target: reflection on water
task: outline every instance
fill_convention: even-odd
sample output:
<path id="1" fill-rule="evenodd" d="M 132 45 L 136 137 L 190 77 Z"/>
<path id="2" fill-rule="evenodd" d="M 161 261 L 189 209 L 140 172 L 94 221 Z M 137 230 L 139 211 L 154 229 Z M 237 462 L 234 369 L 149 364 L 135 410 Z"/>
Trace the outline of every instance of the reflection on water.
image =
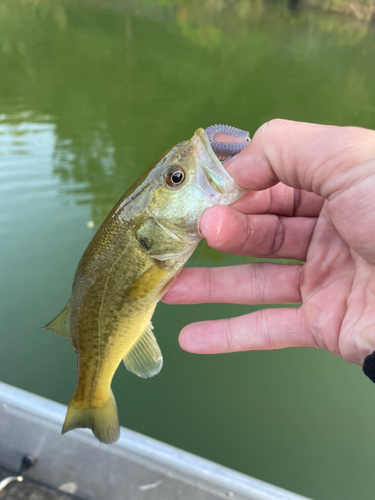
<path id="1" fill-rule="evenodd" d="M 27 121 L 32 118 L 31 113 L 26 112 L 11 116 L 0 115 L 0 203 L 5 201 L 20 204 L 37 201 L 43 194 L 49 196 L 51 190 L 60 183 L 51 176 L 51 165 L 56 141 L 53 124 Z M 14 215 L 11 211 L 9 205 L 5 203 L 1 212 L 2 219 L 14 223 Z M 4 228 L 0 226 L 0 235 Z"/>
<path id="2" fill-rule="evenodd" d="M 190 137 L 197 127 L 226 122 L 253 133 L 262 122 L 277 116 L 300 120 L 375 128 L 374 66 L 375 36 L 373 25 L 309 11 L 290 12 L 284 4 L 271 5 L 262 1 L 108 0 L 65 1 L 59 0 L 2 0 L 0 7 L 0 318 L 1 324 L 0 379 L 65 403 L 69 400 L 74 383 L 75 360 L 70 345 L 56 335 L 39 331 L 37 327 L 54 317 L 66 302 L 77 262 L 93 234 L 90 221 L 98 225 L 116 200 L 158 155 L 175 143 Z M 143 382 L 120 368 L 114 383 L 122 424 L 258 477 L 315 498 L 369 500 L 373 495 L 372 475 L 375 402 L 373 389 L 356 369 L 323 352 L 299 349 L 270 353 L 249 353 L 207 357 L 188 355 L 177 347 L 177 332 L 189 321 L 247 313 L 256 307 L 213 305 L 174 307 L 161 304 L 155 315 L 155 331 L 165 357 L 165 367 L 157 378 Z M 226 265 L 247 260 L 213 252 L 206 244 L 190 263 Z"/>

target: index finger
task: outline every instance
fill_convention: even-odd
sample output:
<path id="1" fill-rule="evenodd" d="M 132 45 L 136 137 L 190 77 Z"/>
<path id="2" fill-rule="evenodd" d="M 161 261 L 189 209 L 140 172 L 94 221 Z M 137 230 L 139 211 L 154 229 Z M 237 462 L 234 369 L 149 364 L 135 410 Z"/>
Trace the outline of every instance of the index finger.
<path id="1" fill-rule="evenodd" d="M 375 158 L 375 131 L 354 127 L 343 127 L 320 125 L 276 119 L 266 123 L 258 129 L 249 145 L 237 156 L 228 167 L 228 171 L 240 186 L 249 190 L 263 190 L 281 182 L 291 187 L 312 192 L 326 199 L 335 192 L 344 188 L 351 182 L 350 169 L 354 166 L 367 162 Z"/>

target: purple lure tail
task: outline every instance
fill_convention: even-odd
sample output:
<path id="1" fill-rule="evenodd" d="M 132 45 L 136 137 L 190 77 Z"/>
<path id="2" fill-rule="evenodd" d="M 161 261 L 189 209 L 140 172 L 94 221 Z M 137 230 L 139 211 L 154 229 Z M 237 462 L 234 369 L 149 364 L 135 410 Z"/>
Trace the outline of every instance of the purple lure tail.
<path id="1" fill-rule="evenodd" d="M 227 125 L 214 125 L 207 128 L 205 128 L 212 148 L 217 157 L 221 160 L 227 159 L 229 157 L 240 153 L 250 142 L 249 132 Z"/>

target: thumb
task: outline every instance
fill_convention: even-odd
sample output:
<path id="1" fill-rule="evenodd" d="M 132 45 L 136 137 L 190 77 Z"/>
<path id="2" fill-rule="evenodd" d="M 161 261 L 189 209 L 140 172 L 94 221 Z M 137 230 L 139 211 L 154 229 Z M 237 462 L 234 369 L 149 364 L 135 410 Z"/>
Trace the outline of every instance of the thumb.
<path id="1" fill-rule="evenodd" d="M 312 192 L 326 199 L 336 192 L 350 186 L 360 173 L 351 171 L 357 166 L 364 165 L 375 157 L 375 132 L 364 128 L 329 126 L 275 119 L 262 125 L 257 131 L 249 145 L 234 159 L 228 168 L 230 174 L 241 187 L 250 190 L 262 190 L 268 188 L 277 183 L 281 182 L 291 187 Z"/>

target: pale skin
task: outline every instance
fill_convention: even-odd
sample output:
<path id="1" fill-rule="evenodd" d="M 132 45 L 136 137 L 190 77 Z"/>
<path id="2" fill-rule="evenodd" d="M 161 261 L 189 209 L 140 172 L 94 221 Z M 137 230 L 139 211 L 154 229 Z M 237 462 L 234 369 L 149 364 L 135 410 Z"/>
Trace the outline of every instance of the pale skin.
<path id="1" fill-rule="evenodd" d="M 224 320 L 211 320 L 188 325 L 180 332 L 179 341 L 182 348 L 190 352 L 208 354 L 250 350 L 261 350 L 300 346 L 307 346 L 325 349 L 351 363 L 362 365 L 365 357 L 375 351 L 375 131 L 360 128 L 327 126 L 273 119 L 258 129 L 249 145 L 229 165 L 228 170 L 238 184 L 250 192 L 230 207 L 216 206 L 205 211 L 200 220 L 201 233 L 211 247 L 226 253 L 271 258 L 297 259 L 303 261 L 304 265 L 289 265 L 261 263 L 229 267 L 184 269 L 163 300 L 169 304 L 224 303 L 255 304 L 283 304 L 302 303 L 301 307 L 271 308 Z"/>

